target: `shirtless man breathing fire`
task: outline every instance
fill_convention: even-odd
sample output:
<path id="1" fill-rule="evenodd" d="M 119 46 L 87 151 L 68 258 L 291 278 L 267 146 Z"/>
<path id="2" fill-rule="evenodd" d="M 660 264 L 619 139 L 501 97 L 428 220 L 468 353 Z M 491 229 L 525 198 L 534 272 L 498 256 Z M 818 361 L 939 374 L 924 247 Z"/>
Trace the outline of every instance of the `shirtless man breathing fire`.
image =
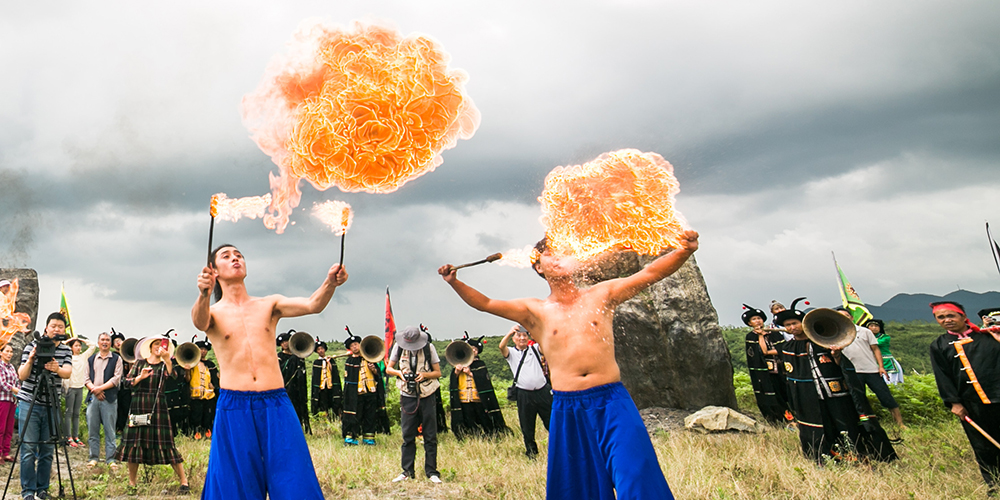
<path id="1" fill-rule="evenodd" d="M 549 363 L 554 397 L 550 423 L 547 498 L 673 498 L 636 406 L 620 381 L 620 371 L 615 359 L 612 325 L 615 307 L 644 289 L 676 271 L 698 247 L 698 233 L 686 230 L 679 248 L 658 258 L 632 276 L 605 281 L 584 289 L 578 288 L 572 278 L 580 264 L 576 259 L 551 254 L 544 239 L 537 244 L 538 258 L 532 263 L 535 270 L 550 285 L 550 294 L 546 299 L 528 298 L 504 301 L 492 299 L 457 279 L 454 266 L 443 265 L 438 271 L 465 302 L 474 308 L 520 323 L 544 349 Z"/>
<path id="2" fill-rule="evenodd" d="M 209 265 L 203 268 L 197 279 L 199 295 L 192 309 L 192 319 L 195 327 L 207 334 L 214 347 L 219 364 L 221 389 L 218 402 L 203 499 L 263 499 L 267 496 L 273 500 L 294 499 L 323 499 L 322 494 L 298 418 L 285 390 L 274 346 L 275 331 L 279 319 L 320 313 L 325 309 L 338 286 L 346 282 L 348 275 L 338 263 L 331 267 L 322 285 L 308 298 L 290 298 L 279 295 L 256 297 L 248 295 L 244 283 L 247 273 L 246 261 L 240 251 L 231 245 L 221 245 L 212 252 Z M 211 306 L 209 294 L 214 289 L 217 302 Z"/>

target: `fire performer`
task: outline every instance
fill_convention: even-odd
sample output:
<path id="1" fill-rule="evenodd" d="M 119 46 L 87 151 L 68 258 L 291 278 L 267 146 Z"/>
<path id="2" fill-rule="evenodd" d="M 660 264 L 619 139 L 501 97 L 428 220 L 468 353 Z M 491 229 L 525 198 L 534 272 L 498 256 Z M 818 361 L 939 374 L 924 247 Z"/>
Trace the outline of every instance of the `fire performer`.
<path id="1" fill-rule="evenodd" d="M 458 279 L 452 265 L 441 266 L 439 272 L 465 302 L 474 308 L 520 323 L 544 349 L 549 363 L 554 398 L 550 423 L 547 492 L 548 498 L 628 498 L 673 498 L 645 427 L 632 399 L 620 381 L 620 370 L 615 360 L 612 324 L 615 307 L 680 268 L 698 247 L 698 232 L 688 230 L 683 232 L 677 249 L 660 257 L 632 276 L 604 281 L 586 289 L 577 288 L 572 275 L 580 261 L 551 253 L 545 238 L 537 244 L 533 268 L 550 286 L 550 295 L 545 299 L 528 298 L 505 301 L 491 299 Z"/>
<path id="2" fill-rule="evenodd" d="M 1000 342 L 995 335 L 981 330 L 968 321 L 964 307 L 956 302 L 936 302 L 930 304 L 935 320 L 947 331 L 930 344 L 930 355 L 939 393 L 944 403 L 961 421 L 988 489 L 990 497 L 997 494 L 1000 475 L 1000 448 L 994 445 L 984 433 L 994 438 L 1000 437 L 1000 406 L 993 403 L 1000 400 Z"/>
<path id="3" fill-rule="evenodd" d="M 311 385 L 311 411 L 315 415 L 325 411 L 331 421 L 335 416 L 340 417 L 342 410 L 342 388 L 335 359 L 330 357 L 326 356 L 327 346 L 326 342 L 316 339 L 314 349 L 318 357 L 313 362 Z"/>
<path id="4" fill-rule="evenodd" d="M 348 281 L 348 274 L 340 265 L 332 265 L 320 287 L 309 297 L 289 298 L 279 295 L 252 297 L 246 291 L 247 266 L 242 253 L 231 245 L 222 245 L 214 250 L 210 262 L 197 277 L 199 295 L 192 309 L 192 319 L 196 328 L 207 333 L 215 348 L 220 370 L 220 391 L 204 490 L 202 499 L 263 499 L 267 496 L 274 500 L 323 498 L 304 436 L 296 422 L 297 417 L 285 389 L 272 341 L 279 319 L 320 313 L 326 308 L 337 287 Z M 210 304 L 209 294 L 214 288 L 217 301 L 214 305 Z M 234 487 L 233 478 L 239 478 L 238 487 Z"/>
<path id="5" fill-rule="evenodd" d="M 376 445 L 375 434 L 383 430 L 380 424 L 385 413 L 385 389 L 382 373 L 378 366 L 362 358 L 360 349 L 361 337 L 351 334 L 343 343 L 351 354 L 345 361 L 344 396 L 344 404 L 342 422 L 342 433 L 345 445 L 358 445 L 359 441 L 366 445 Z"/>
<path id="6" fill-rule="evenodd" d="M 503 417 L 486 365 L 480 358 L 484 345 L 484 336 L 477 339 L 469 338 L 467 332 L 464 339 L 475 351 L 474 359 L 468 366 L 454 367 L 449 383 L 452 424 L 451 428 L 457 439 L 461 440 L 468 435 L 483 435 L 489 437 L 496 437 L 510 432 Z"/>
<path id="7" fill-rule="evenodd" d="M 747 364 L 756 401 L 759 409 L 765 420 L 774 425 L 783 425 L 785 413 L 788 409 L 785 380 L 779 359 L 781 346 L 786 341 L 780 332 L 765 331 L 764 326 L 767 319 L 764 311 L 743 304 L 746 310 L 740 319 L 752 330 L 746 334 L 746 348 Z"/>
<path id="8" fill-rule="evenodd" d="M 305 364 L 301 358 L 291 352 L 289 342 L 292 334 L 296 330 L 291 330 L 281 334 L 276 339 L 276 343 L 282 350 L 277 354 L 281 373 L 285 388 L 292 403 L 304 432 L 311 434 L 311 429 L 307 405 L 307 390 Z"/>

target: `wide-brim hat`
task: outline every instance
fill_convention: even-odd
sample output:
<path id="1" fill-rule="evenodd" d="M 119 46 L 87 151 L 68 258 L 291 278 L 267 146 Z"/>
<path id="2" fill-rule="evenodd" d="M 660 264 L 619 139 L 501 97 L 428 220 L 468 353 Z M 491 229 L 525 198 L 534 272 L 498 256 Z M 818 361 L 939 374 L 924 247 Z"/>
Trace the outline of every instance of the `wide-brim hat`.
<path id="1" fill-rule="evenodd" d="M 151 337 L 146 337 L 138 341 L 135 348 L 135 352 L 137 353 L 137 359 L 144 359 L 149 357 L 151 353 L 151 348 L 152 342 L 170 340 L 161 336 L 149 336 Z M 169 356 L 172 358 L 174 354 L 174 350 L 175 346 L 171 343 L 167 341 L 167 345 Z"/>
<path id="2" fill-rule="evenodd" d="M 763 310 L 754 308 L 748 305 L 744 304 L 743 305 L 746 310 L 741 317 L 742 321 L 748 326 L 751 324 L 749 322 L 751 318 L 756 316 L 761 318 L 765 323 L 767 320 L 767 316 Z"/>
<path id="3" fill-rule="evenodd" d="M 429 340 L 428 335 L 417 327 L 413 326 L 408 326 L 401 331 L 399 335 L 395 339 L 396 343 L 404 350 L 413 351 L 419 350 L 426 346 Z"/>

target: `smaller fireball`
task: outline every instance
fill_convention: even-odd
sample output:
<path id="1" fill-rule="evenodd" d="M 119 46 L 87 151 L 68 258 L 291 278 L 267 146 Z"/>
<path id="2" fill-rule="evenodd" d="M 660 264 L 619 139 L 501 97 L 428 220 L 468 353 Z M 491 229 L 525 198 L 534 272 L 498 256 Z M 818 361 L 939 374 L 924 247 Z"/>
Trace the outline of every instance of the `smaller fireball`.
<path id="1" fill-rule="evenodd" d="M 313 205 L 312 215 L 330 227 L 334 234 L 339 235 L 345 234 L 350 227 L 353 221 L 353 211 L 350 205 L 345 202 L 331 200 L 322 203 L 318 203 Z"/>
<path id="2" fill-rule="evenodd" d="M 212 196 L 211 209 L 211 216 L 224 220 L 235 222 L 244 216 L 252 219 L 263 218 L 266 208 L 271 204 L 271 194 L 269 193 L 262 196 L 256 196 L 233 199 L 228 198 L 225 193 L 218 193 Z"/>

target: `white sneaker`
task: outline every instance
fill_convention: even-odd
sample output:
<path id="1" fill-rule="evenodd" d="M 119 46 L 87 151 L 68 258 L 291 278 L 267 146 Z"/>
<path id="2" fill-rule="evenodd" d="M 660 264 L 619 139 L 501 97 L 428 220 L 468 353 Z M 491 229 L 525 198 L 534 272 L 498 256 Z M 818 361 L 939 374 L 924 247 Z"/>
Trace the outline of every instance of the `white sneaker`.
<path id="1" fill-rule="evenodd" d="M 429 481 L 435 484 L 440 484 L 443 482 L 440 478 L 439 476 L 435 475 L 429 477 Z"/>
<path id="2" fill-rule="evenodd" d="M 393 479 L 392 482 L 398 482 L 405 481 L 411 479 L 405 474 L 400 474 L 400 475 Z"/>

